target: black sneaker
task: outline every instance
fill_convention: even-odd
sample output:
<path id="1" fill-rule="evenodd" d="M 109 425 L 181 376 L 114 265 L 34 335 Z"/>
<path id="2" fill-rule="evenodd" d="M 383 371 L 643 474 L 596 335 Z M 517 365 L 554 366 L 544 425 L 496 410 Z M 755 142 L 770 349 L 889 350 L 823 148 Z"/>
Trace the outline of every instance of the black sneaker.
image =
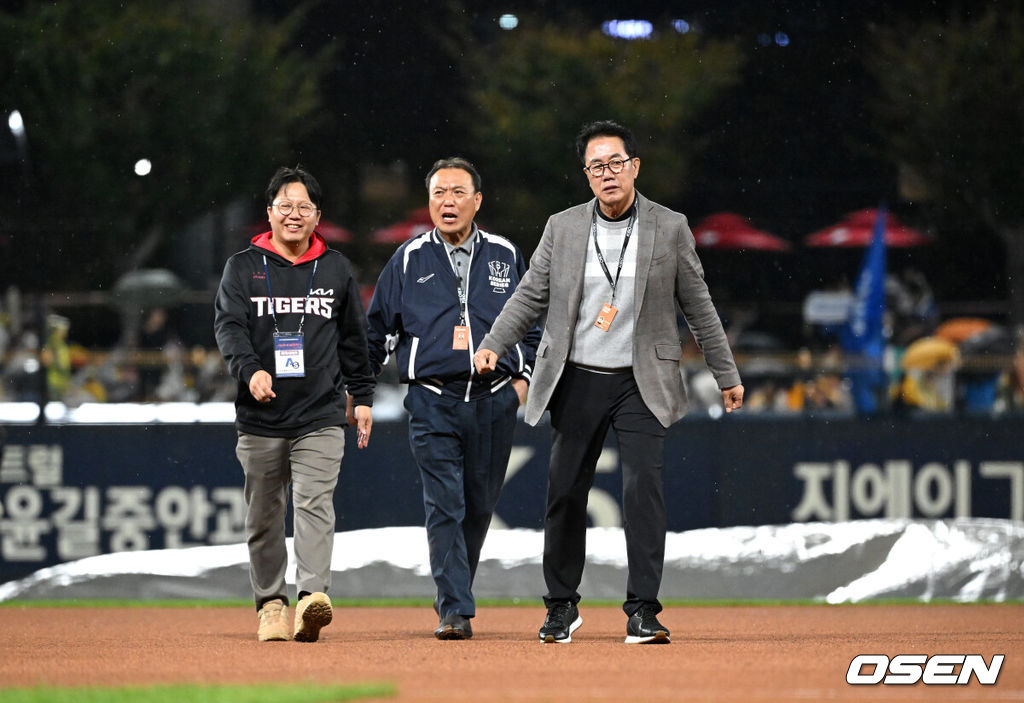
<path id="1" fill-rule="evenodd" d="M 469 619 L 459 614 L 450 614 L 442 618 L 438 627 L 434 633 L 436 638 L 442 640 L 463 640 L 472 638 L 473 634 Z"/>
<path id="2" fill-rule="evenodd" d="M 641 606 L 633 615 L 629 616 L 627 623 L 625 644 L 670 644 L 670 632 L 657 619 L 655 610 L 648 606 Z"/>
<path id="3" fill-rule="evenodd" d="M 571 643 L 571 634 L 582 625 L 582 619 L 579 614 L 577 606 L 570 602 L 557 602 L 549 608 L 545 621 L 539 632 L 539 639 L 545 643 Z"/>

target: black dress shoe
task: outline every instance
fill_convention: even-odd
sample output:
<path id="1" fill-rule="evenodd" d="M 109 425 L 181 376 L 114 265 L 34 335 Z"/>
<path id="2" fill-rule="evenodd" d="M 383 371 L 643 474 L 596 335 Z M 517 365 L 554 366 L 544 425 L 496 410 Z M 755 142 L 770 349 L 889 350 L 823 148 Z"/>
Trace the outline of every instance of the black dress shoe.
<path id="1" fill-rule="evenodd" d="M 439 626 L 434 633 L 436 638 L 443 640 L 459 640 L 468 639 L 473 636 L 471 625 L 469 619 L 461 615 L 452 613 L 442 618 Z"/>

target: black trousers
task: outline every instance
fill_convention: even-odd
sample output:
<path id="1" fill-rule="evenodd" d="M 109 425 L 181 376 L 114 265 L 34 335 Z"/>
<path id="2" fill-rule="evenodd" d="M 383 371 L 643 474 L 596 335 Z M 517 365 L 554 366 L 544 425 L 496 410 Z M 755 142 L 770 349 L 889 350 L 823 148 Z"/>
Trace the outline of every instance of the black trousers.
<path id="1" fill-rule="evenodd" d="M 548 591 L 544 599 L 547 606 L 559 601 L 580 602 L 579 590 L 585 562 L 588 494 L 593 482 L 597 463 L 609 426 L 614 430 L 618 443 L 623 475 L 623 511 L 628 569 L 627 591 L 623 609 L 629 615 L 645 604 L 661 609 L 658 599 L 663 570 L 666 530 L 666 516 L 662 477 L 663 452 L 666 430 L 645 405 L 631 372 L 608 374 L 598 373 L 567 365 L 549 405 L 552 425 L 552 448 L 548 478 L 544 542 L 543 571 Z"/>

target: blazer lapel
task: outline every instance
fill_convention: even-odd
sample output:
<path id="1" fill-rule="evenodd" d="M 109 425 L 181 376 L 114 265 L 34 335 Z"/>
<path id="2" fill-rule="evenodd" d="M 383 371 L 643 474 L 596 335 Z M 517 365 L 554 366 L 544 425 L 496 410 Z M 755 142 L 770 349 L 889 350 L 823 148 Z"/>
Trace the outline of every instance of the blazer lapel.
<path id="1" fill-rule="evenodd" d="M 597 203 L 594 198 L 589 208 L 583 208 L 575 222 L 571 223 L 568 229 L 569 242 L 567 248 L 569 267 L 569 273 L 571 277 L 568 300 L 568 319 L 570 323 L 570 330 L 575 329 L 582 297 L 587 255 L 587 248 L 590 244 L 592 216 Z"/>
<path id="2" fill-rule="evenodd" d="M 637 226 L 637 254 L 634 295 L 634 324 L 639 320 L 654 250 L 655 240 L 658 235 L 657 220 L 650 202 L 637 192 L 638 221 Z"/>

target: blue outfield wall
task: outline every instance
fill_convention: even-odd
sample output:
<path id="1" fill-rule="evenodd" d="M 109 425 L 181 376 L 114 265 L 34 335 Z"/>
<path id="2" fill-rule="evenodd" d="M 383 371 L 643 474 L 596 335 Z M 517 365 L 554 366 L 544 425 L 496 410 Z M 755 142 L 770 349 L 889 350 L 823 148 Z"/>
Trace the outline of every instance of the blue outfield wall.
<path id="1" fill-rule="evenodd" d="M 721 420 L 687 419 L 671 428 L 666 444 L 664 475 L 670 530 L 884 518 L 994 517 L 1024 522 L 1024 418 L 847 419 L 771 418 L 739 415 Z M 45 566 L 109 552 L 243 542 L 242 472 L 234 455 L 235 430 L 228 424 L 0 426 L 0 582 L 19 578 Z M 421 484 L 409 450 L 405 422 L 377 423 L 368 449 L 356 451 L 351 427 L 336 498 L 338 531 L 393 526 L 417 526 L 423 523 Z M 540 528 L 542 523 L 550 428 L 519 426 L 495 526 Z M 620 526 L 621 473 L 613 435 L 600 460 L 589 507 L 592 526 Z"/>

